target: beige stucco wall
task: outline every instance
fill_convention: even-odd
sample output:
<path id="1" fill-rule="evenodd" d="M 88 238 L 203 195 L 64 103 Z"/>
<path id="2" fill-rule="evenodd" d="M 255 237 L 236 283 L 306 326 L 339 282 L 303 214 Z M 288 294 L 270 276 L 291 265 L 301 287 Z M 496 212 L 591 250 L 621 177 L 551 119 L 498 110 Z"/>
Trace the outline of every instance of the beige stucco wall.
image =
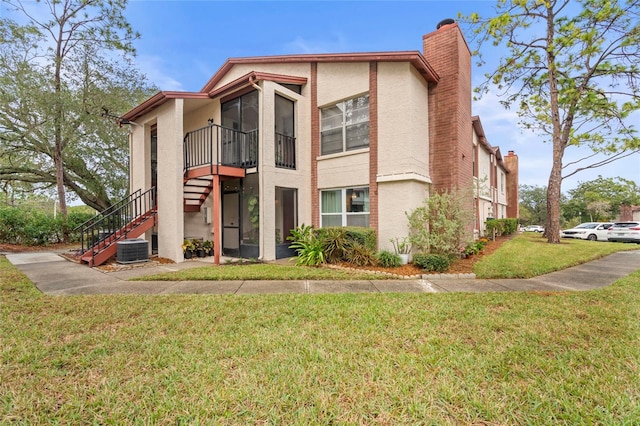
<path id="1" fill-rule="evenodd" d="M 405 180 L 403 181 L 397 181 L 383 182 L 378 184 L 378 194 L 380 206 L 384 206 L 379 210 L 379 236 L 378 240 L 380 249 L 386 249 L 393 252 L 393 247 L 389 240 L 396 237 L 401 238 L 408 236 L 408 221 L 405 212 L 410 212 L 417 207 L 419 207 L 429 195 L 429 184 L 413 180 Z"/>
<path id="2" fill-rule="evenodd" d="M 224 77 L 220 80 L 216 86 L 217 89 L 253 71 L 258 71 L 266 73 L 290 76 L 310 78 L 310 65 L 307 63 L 281 63 L 279 64 L 262 64 L 258 65 L 254 64 L 235 64 L 232 69 L 227 72 Z"/>
<path id="3" fill-rule="evenodd" d="M 131 126 L 130 145 L 130 194 L 140 189 L 144 191 L 150 187 L 150 170 L 147 166 L 150 162 L 150 127 L 155 121 L 145 123 L 141 120 L 138 120 L 139 126 Z"/>
<path id="4" fill-rule="evenodd" d="M 369 149 L 360 150 L 320 157 L 318 160 L 318 189 L 337 188 L 358 185 L 369 185 Z"/>
<path id="5" fill-rule="evenodd" d="M 261 84 L 262 90 L 260 100 L 262 106 L 259 174 L 260 172 L 260 219 L 261 257 L 268 260 L 275 259 L 276 251 L 276 244 L 275 233 L 278 228 L 278 218 L 276 214 L 276 188 L 280 187 L 297 189 L 298 201 L 298 224 L 311 222 L 310 200 L 310 164 L 311 154 L 310 103 L 308 99 L 308 89 L 299 94 L 295 93 L 276 83 L 264 80 Z M 291 170 L 275 167 L 275 98 L 276 94 L 294 101 L 294 118 L 296 142 L 296 170 Z"/>
<path id="6" fill-rule="evenodd" d="M 400 63 L 379 63 L 378 68 L 378 159 L 378 175 L 382 176 L 406 173 L 414 173 L 429 178 L 428 88 L 425 81 L 408 62 Z"/>
<path id="7" fill-rule="evenodd" d="M 318 103 L 320 108 L 369 92 L 369 62 L 362 63 L 318 63 Z M 318 189 L 338 188 L 365 185 L 369 185 L 369 149 L 364 149 L 322 156 L 318 157 Z"/>
<path id="8" fill-rule="evenodd" d="M 158 215 L 160 223 L 158 227 L 158 255 L 179 262 L 183 260 L 183 255 L 181 247 L 184 235 L 182 226 L 184 222 L 183 203 L 183 139 L 184 135 L 183 124 L 183 111 L 184 101 L 180 99 L 175 99 L 159 107 L 156 113 L 157 117 L 158 145 Z"/>
<path id="9" fill-rule="evenodd" d="M 319 107 L 323 107 L 354 96 L 365 93 L 369 91 L 369 62 L 362 63 L 320 63 L 317 68 L 318 102 Z"/>

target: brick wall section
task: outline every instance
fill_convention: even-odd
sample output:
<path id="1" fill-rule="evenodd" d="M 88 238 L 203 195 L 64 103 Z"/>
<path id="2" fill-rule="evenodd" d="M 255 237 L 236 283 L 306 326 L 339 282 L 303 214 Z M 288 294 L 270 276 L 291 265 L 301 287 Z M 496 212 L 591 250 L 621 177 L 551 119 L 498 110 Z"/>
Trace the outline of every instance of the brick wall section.
<path id="1" fill-rule="evenodd" d="M 429 99 L 430 165 L 433 190 L 440 192 L 453 189 L 470 190 L 472 186 L 472 147 L 471 102 L 472 98 L 471 83 L 471 53 L 457 24 L 450 24 L 424 36 L 423 41 L 424 56 L 440 77 L 439 83 L 431 88 Z M 469 207 L 473 206 L 472 196 Z"/>
<path id="2" fill-rule="evenodd" d="M 318 183 L 318 166 L 317 161 L 320 151 L 320 113 L 318 108 L 317 77 L 317 62 L 312 62 L 310 71 L 311 103 L 311 199 L 312 225 L 316 228 L 320 226 L 320 205 Z"/>
<path id="3" fill-rule="evenodd" d="M 519 178 L 518 180 L 519 173 L 518 156 L 512 151 L 508 151 L 508 155 L 504 159 L 505 164 L 509 172 L 506 176 L 507 206 L 507 218 L 519 218 Z"/>
<path id="4" fill-rule="evenodd" d="M 377 235 L 379 230 L 378 227 L 378 188 L 377 184 L 378 164 L 378 110 L 377 87 L 377 61 L 370 62 L 369 81 L 369 177 L 370 216 L 369 217 L 369 227 L 374 229 Z"/>

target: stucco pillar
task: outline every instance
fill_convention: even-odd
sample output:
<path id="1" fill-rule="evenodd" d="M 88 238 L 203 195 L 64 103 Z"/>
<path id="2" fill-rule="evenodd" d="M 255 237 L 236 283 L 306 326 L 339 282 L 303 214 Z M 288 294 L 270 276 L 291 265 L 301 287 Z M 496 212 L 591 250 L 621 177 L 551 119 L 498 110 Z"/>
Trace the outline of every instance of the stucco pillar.
<path id="1" fill-rule="evenodd" d="M 159 108 L 157 119 L 158 153 L 158 178 L 157 201 L 159 222 L 158 231 L 158 255 L 179 262 L 184 260 L 181 246 L 184 238 L 183 175 L 183 138 L 184 134 L 183 121 L 183 112 L 184 100 L 176 99 Z"/>

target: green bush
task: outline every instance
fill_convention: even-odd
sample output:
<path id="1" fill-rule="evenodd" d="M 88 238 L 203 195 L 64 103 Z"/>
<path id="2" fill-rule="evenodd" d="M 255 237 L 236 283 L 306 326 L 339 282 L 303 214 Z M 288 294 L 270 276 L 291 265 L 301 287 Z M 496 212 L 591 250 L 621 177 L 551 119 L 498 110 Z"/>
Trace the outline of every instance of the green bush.
<path id="1" fill-rule="evenodd" d="M 516 233 L 518 225 L 517 219 L 513 218 L 509 218 L 505 219 L 492 219 L 486 221 L 486 226 L 485 233 L 489 236 L 493 236 L 495 231 L 495 236 L 510 235 Z"/>
<path id="2" fill-rule="evenodd" d="M 377 250 L 377 236 L 375 230 L 371 228 L 351 226 L 342 228 L 345 230 L 347 237 L 350 241 L 356 242 L 364 246 L 373 251 Z"/>
<path id="3" fill-rule="evenodd" d="M 419 252 L 441 254 L 447 256 L 457 256 L 464 245 L 464 241 L 468 238 L 468 225 L 473 223 L 473 214 L 468 205 L 469 195 L 462 191 L 453 191 L 433 194 L 423 202 L 423 205 L 406 214 L 409 221 L 410 234 L 409 238 L 413 248 Z"/>
<path id="4" fill-rule="evenodd" d="M 357 242 L 354 242 L 350 248 L 345 254 L 345 259 L 347 262 L 357 266 L 372 266 L 376 264 L 376 251 L 365 245 Z"/>
<path id="5" fill-rule="evenodd" d="M 345 255 L 353 244 L 349 237 L 346 228 L 340 227 L 327 227 L 317 230 L 316 234 L 322 241 L 327 262 L 334 263 L 344 260 Z"/>
<path id="6" fill-rule="evenodd" d="M 413 259 L 413 263 L 417 266 L 429 272 L 445 272 L 449 268 L 450 264 L 450 260 L 448 256 L 437 254 L 416 254 Z"/>
<path id="7" fill-rule="evenodd" d="M 325 263 L 326 259 L 324 249 L 323 242 L 319 235 L 316 233 L 313 227 L 302 224 L 291 231 L 291 235 L 287 238 L 293 242 L 289 247 L 295 250 L 298 257 L 296 265 L 311 266 L 316 266 Z"/>
<path id="8" fill-rule="evenodd" d="M 383 267 L 388 268 L 399 267 L 401 264 L 401 260 L 399 255 L 386 250 L 378 252 L 377 256 L 378 264 Z"/>

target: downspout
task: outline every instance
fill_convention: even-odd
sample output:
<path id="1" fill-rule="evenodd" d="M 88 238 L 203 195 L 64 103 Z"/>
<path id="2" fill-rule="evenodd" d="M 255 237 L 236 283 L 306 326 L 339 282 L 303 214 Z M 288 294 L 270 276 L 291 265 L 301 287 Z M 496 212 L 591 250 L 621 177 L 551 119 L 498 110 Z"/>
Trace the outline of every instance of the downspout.
<path id="1" fill-rule="evenodd" d="M 263 173 L 263 157 L 262 152 L 263 145 L 261 140 L 264 129 L 264 94 L 263 90 L 255 81 L 255 75 L 249 75 L 249 82 L 259 93 L 259 112 L 260 116 L 259 121 L 258 144 L 259 145 L 258 154 L 259 194 L 259 260 L 263 260 L 264 258 L 265 237 L 264 226 L 264 203 L 265 199 L 264 196 Z"/>

